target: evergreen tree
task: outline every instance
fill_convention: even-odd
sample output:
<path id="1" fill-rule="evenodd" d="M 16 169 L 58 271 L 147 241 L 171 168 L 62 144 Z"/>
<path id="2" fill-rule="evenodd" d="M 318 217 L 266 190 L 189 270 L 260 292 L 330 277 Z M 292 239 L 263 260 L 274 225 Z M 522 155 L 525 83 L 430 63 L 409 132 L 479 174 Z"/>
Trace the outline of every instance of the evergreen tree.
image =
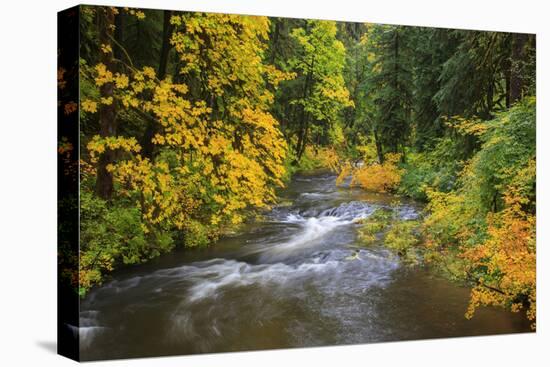
<path id="1" fill-rule="evenodd" d="M 509 33 L 470 31 L 451 31 L 454 37 L 460 38 L 460 44 L 455 52 L 445 63 L 440 76 L 441 87 L 434 97 L 438 105 L 441 114 L 447 116 L 461 115 L 466 116 L 476 116 L 486 120 L 492 118 L 494 110 L 506 108 L 506 99 L 508 98 L 510 57 L 510 43 L 511 37 Z"/>
<path id="2" fill-rule="evenodd" d="M 438 106 L 433 97 L 441 88 L 440 76 L 444 65 L 454 52 L 458 42 L 451 32 L 446 29 L 424 28 L 411 28 L 412 57 L 413 73 L 413 115 L 414 145 L 420 152 L 433 147 L 437 138 L 443 136 L 445 130 Z"/>
<path id="3" fill-rule="evenodd" d="M 376 55 L 371 67 L 370 73 L 369 88 L 373 89 L 374 117 L 373 130 L 377 144 L 377 148 L 380 161 L 384 160 L 384 154 L 388 152 L 403 153 L 411 131 L 412 93 L 412 75 L 410 63 L 411 51 L 409 47 L 410 31 L 405 27 L 398 26 L 376 25 L 369 34 L 369 51 Z"/>
<path id="4" fill-rule="evenodd" d="M 364 144 L 364 140 L 368 138 L 372 134 L 363 132 L 370 130 L 364 126 L 366 123 L 365 111 L 368 100 L 363 92 L 363 85 L 367 77 L 367 70 L 369 66 L 368 55 L 365 48 L 366 38 L 365 36 L 368 29 L 367 24 L 361 23 L 354 23 L 340 22 L 339 25 L 338 37 L 344 44 L 346 48 L 346 62 L 344 70 L 344 77 L 346 86 L 350 93 L 350 97 L 354 103 L 354 106 L 347 107 L 342 112 L 343 125 L 345 136 L 345 142 L 346 154 L 348 154 L 356 159 L 360 157 L 360 153 L 356 151 L 355 147 Z"/>

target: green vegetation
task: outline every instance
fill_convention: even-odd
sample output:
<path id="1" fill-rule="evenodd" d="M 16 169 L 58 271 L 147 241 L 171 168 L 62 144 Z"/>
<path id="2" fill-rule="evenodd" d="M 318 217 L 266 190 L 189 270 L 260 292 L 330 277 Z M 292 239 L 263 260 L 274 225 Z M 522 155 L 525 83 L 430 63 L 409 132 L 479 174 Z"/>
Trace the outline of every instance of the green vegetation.
<path id="1" fill-rule="evenodd" d="M 410 152 L 407 156 L 407 162 L 402 164 L 404 171 L 397 191 L 402 194 L 424 202 L 428 200 L 426 193 L 427 188 L 434 188 L 438 191 L 447 192 L 453 190 L 456 186 L 456 180 L 464 162 L 456 158 L 460 153 L 460 145 L 449 137 L 442 137 L 434 146 L 432 150 L 425 152 Z"/>
<path id="2" fill-rule="evenodd" d="M 419 238 L 418 229 L 419 223 L 415 221 L 399 221 L 392 226 L 386 235 L 384 243 L 388 248 L 392 249 L 402 256 L 409 254 L 419 242 Z"/>
<path id="3" fill-rule="evenodd" d="M 410 259 L 409 249 L 422 252 L 427 263 L 454 279 L 470 283 L 473 287 L 471 302 L 466 316 L 471 317 L 478 306 L 495 305 L 515 311 L 526 309 L 528 318 L 534 322 L 536 309 L 535 238 L 536 207 L 535 94 L 534 77 L 535 57 L 533 36 L 501 33 L 456 31 L 388 26 L 375 26 L 366 33 L 365 46 L 373 55 L 366 68 L 370 77 L 365 82 L 369 102 L 361 102 L 368 108 L 361 129 L 354 128 L 353 133 L 366 132 L 368 137 L 359 139 L 367 144 L 355 150 L 363 153 L 364 167 L 350 169 L 351 163 L 344 164 L 343 175 L 351 174 L 356 185 L 376 192 L 393 191 L 427 203 L 425 216 L 418 229 L 413 222 L 395 223 L 383 232 L 384 244 Z M 382 227 L 378 222 L 366 223 L 360 234 L 366 243 L 376 240 Z M 356 156 L 348 155 L 348 161 L 357 160 Z M 378 159 L 373 159 L 373 151 L 377 152 Z"/>
<path id="4" fill-rule="evenodd" d="M 535 274 L 535 164 L 535 40 L 534 35 L 307 20 L 85 6 L 81 7 L 80 101 L 64 101 L 59 110 L 66 114 L 80 113 L 81 253 L 79 274 L 70 278 L 82 294 L 105 279 L 111 271 L 123 265 L 143 262 L 179 246 L 192 247 L 211 245 L 224 230 L 233 228 L 260 209 L 269 208 L 276 200 L 276 193 L 296 171 L 328 167 L 339 174 L 337 184 L 351 174 L 352 184 L 368 190 L 399 193 L 427 203 L 422 221 L 395 221 L 387 211 L 379 210 L 364 222 L 360 235 L 364 244 L 380 241 L 413 262 L 420 248 L 428 262 L 474 285 L 469 317 L 479 305 L 498 305 L 514 311 L 524 308 L 534 323 L 536 307 Z M 77 148 L 62 139 L 59 143 L 60 160 L 71 155 Z M 59 90 L 63 90 L 65 70 L 58 70 Z"/>
<path id="5" fill-rule="evenodd" d="M 475 129 L 479 131 L 480 147 L 466 163 L 460 174 L 455 190 L 444 192 L 427 189 L 429 215 L 425 218 L 424 227 L 428 248 L 432 251 L 455 254 L 463 260 L 461 269 L 455 269 L 454 273 L 460 274 L 475 285 L 468 317 L 472 315 L 477 305 L 498 305 L 517 311 L 522 308 L 527 308 L 529 318 L 534 320 L 535 314 L 536 253 L 535 242 L 536 207 L 535 186 L 536 171 L 535 158 L 535 106 L 533 98 L 525 98 L 507 111 L 500 113 L 491 121 L 476 124 Z"/>
<path id="6" fill-rule="evenodd" d="M 361 227 L 359 230 L 359 238 L 362 244 L 367 245 L 371 245 L 375 243 L 380 239 L 380 235 L 389 227 L 393 220 L 393 211 L 389 209 L 383 208 L 378 208 L 367 218 L 360 221 Z"/>
<path id="7" fill-rule="evenodd" d="M 414 264 L 418 264 L 418 253 L 420 249 L 420 223 L 415 220 L 401 220 L 395 217 L 394 210 L 387 208 L 378 208 L 367 218 L 362 220 L 358 233 L 358 237 L 360 245 L 365 246 L 370 246 L 376 244 L 382 245 L 393 251 L 407 262 Z"/>

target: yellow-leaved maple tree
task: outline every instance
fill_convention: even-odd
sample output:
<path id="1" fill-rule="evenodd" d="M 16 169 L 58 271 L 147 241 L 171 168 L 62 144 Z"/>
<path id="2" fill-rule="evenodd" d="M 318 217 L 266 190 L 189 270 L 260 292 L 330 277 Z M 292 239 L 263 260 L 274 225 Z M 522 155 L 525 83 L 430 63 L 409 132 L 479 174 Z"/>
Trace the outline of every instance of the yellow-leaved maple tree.
<path id="1" fill-rule="evenodd" d="M 113 179 L 115 197 L 125 197 L 134 202 L 141 214 L 143 232 L 147 234 L 155 231 L 176 229 L 184 233 L 185 245 L 191 246 L 206 242 L 205 227 L 208 236 L 215 236 L 217 228 L 225 223 L 239 224 L 244 218 L 242 210 L 248 207 L 264 208 L 274 200 L 274 187 L 283 185 L 282 178 L 285 173 L 284 162 L 287 146 L 276 121 L 269 111 L 273 98 L 273 92 L 280 81 L 291 78 L 292 74 L 284 73 L 265 63 L 262 56 L 265 49 L 270 21 L 265 17 L 249 17 L 215 14 L 192 13 L 172 16 L 170 21 L 175 29 L 170 40 L 182 65 L 177 78 L 187 82 L 173 82 L 174 77 L 169 75 L 160 80 L 151 66 L 139 68 L 127 64 L 124 71 L 110 67 L 102 62 L 82 68 L 82 77 L 91 82 L 101 93 L 90 93 L 81 99 L 82 113 L 95 114 L 110 106 L 150 121 L 154 121 L 155 126 L 151 141 L 157 151 L 154 156 L 143 155 L 139 139 L 132 136 L 114 135 L 96 135 L 87 142 L 88 158 L 82 161 L 83 167 L 100 167 L 103 157 L 109 153 L 113 156 L 105 167 Z M 121 45 L 102 45 L 101 50 L 108 55 Z M 84 179 L 92 179 L 98 170 L 94 168 L 83 171 Z M 109 96 L 102 92 L 109 86 Z"/>

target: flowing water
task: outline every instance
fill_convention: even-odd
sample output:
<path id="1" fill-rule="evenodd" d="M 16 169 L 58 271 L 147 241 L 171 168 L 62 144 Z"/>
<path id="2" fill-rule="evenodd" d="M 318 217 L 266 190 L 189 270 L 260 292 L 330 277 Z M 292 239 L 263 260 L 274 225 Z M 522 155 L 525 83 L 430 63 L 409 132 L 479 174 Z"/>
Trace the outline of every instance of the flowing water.
<path id="1" fill-rule="evenodd" d="M 144 265 L 118 272 L 113 280 L 92 291 L 81 303 L 81 356 L 83 360 L 284 348 L 524 332 L 529 331 L 529 326 L 522 315 L 491 308 L 480 309 L 472 320 L 466 320 L 464 316 L 470 290 L 434 276 L 420 266 L 411 267 L 401 263 L 399 258 L 383 247 L 360 247 L 357 241 L 358 220 L 367 217 L 380 207 L 391 207 L 402 220 L 416 219 L 419 209 L 415 204 L 390 195 L 372 194 L 347 188 L 335 188 L 335 176 L 324 174 L 296 177 L 282 194 L 284 205 L 275 208 L 261 220 L 246 225 L 239 233 L 222 238 L 216 245 L 200 250 L 173 252 Z"/>

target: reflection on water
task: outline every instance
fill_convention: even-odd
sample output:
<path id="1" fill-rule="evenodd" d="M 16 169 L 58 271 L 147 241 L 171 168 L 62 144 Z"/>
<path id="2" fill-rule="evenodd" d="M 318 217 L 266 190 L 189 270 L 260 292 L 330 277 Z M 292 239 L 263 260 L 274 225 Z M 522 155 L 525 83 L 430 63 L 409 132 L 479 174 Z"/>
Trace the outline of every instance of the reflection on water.
<path id="1" fill-rule="evenodd" d="M 274 208 L 261 223 L 251 223 L 239 234 L 224 238 L 208 249 L 193 251 L 179 251 L 162 257 L 148 264 L 119 272 L 115 279 L 90 293 L 81 305 L 81 353 L 84 360 L 277 348 L 313 346 L 520 332 L 529 331 L 529 327 L 521 315 L 489 308 L 478 310 L 473 320 L 465 320 L 464 315 L 468 301 L 469 290 L 433 276 L 421 268 L 402 267 L 398 258 L 382 247 L 356 248 L 357 220 L 370 216 L 378 207 L 391 207 L 404 221 L 418 217 L 418 209 L 414 203 L 401 200 L 395 205 L 395 197 L 335 187 L 332 174 L 297 177 L 282 194 L 285 201 L 291 201 L 293 205 Z"/>

